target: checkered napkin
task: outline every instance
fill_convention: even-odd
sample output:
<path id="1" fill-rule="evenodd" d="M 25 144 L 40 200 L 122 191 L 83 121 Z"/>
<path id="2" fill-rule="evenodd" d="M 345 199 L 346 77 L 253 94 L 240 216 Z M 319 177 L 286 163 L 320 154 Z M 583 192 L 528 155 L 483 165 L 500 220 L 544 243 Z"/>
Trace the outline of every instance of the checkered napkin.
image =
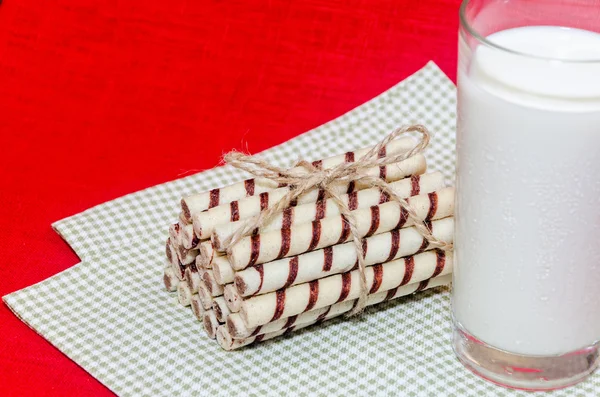
<path id="1" fill-rule="evenodd" d="M 365 395 L 440 396 L 527 395 L 495 386 L 472 375 L 457 362 L 451 348 L 451 325 L 448 290 L 440 288 L 368 308 L 359 319 L 337 319 L 234 352 L 224 352 L 215 342 L 206 337 L 200 322 L 165 291 L 162 282 L 164 247 L 168 225 L 177 218 L 180 198 L 185 195 L 230 184 L 243 178 L 245 173 L 224 166 L 157 186 L 108 202 L 56 223 L 52 226 L 73 248 L 81 259 L 81 263 L 42 282 L 4 297 L 4 301 L 19 318 L 116 393 L 129 396 L 193 395 L 222 396 L 313 395 Z M 455 87 L 432 62 L 415 74 L 379 96 L 338 118 L 259 155 L 277 166 L 288 165 L 300 156 L 312 160 L 375 144 L 397 126 L 414 123 L 425 124 L 435 134 L 426 154 L 431 169 L 441 171 L 450 183 L 454 173 L 455 113 Z M 549 394 L 553 396 L 594 395 L 600 388 L 600 373 L 576 387 Z"/>

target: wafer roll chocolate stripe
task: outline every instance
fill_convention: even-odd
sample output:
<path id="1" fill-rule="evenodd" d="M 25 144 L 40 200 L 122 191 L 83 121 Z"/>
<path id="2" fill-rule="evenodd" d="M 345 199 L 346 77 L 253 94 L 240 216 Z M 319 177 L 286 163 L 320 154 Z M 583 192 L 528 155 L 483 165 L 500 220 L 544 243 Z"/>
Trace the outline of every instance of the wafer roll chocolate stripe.
<path id="1" fill-rule="evenodd" d="M 357 299 L 361 293 L 359 282 L 360 273 L 357 269 L 343 274 L 331 276 L 313 281 L 307 284 L 301 284 L 266 294 L 252 297 L 242 301 L 240 313 L 246 327 L 253 328 L 276 320 L 348 300 Z M 373 266 L 366 268 L 367 290 L 383 291 L 422 281 L 429 278 L 435 273 L 438 262 L 437 254 L 433 252 L 426 252 L 414 256 L 400 259 L 380 265 L 381 269 L 376 271 Z M 447 256 L 444 270 L 440 273 L 444 275 L 450 273 L 453 265 L 451 257 Z M 376 274 L 381 272 L 381 279 L 377 281 Z"/>
<path id="2" fill-rule="evenodd" d="M 281 335 L 292 332 L 290 329 L 299 329 L 310 324 L 320 323 L 334 318 L 351 311 L 356 304 L 358 300 L 353 300 L 336 304 L 273 322 L 265 324 L 253 329 L 244 328 L 243 322 L 241 318 L 238 314 L 234 314 L 228 318 L 225 326 L 221 326 L 228 332 L 223 339 L 227 340 L 226 346 L 221 345 L 228 351 L 227 346 L 239 345 L 239 347 L 250 344 L 249 339 L 255 342 L 254 337 L 262 335 L 261 340 L 273 339 L 270 335 L 277 334 Z M 439 277 L 427 279 L 420 282 L 411 284 L 384 292 L 368 295 L 367 306 L 370 306 L 394 299 L 407 296 L 417 292 L 449 284 L 451 281 L 451 274 Z"/>
<path id="3" fill-rule="evenodd" d="M 292 257 L 278 260 L 242 270 L 235 274 L 234 283 L 238 292 L 243 296 L 250 296 L 269 292 L 329 276 L 333 274 L 347 272 L 355 267 L 358 259 L 353 243 L 346 243 L 339 245 L 333 246 Z M 413 227 L 396 230 L 363 239 L 362 246 L 366 266 L 387 262 L 400 257 L 416 254 L 423 246 L 423 236 Z M 448 218 L 432 222 L 430 227 L 435 237 L 446 241 L 453 241 L 453 218 Z M 288 286 L 288 282 L 293 279 L 292 284 Z"/>
<path id="4" fill-rule="evenodd" d="M 229 248 L 228 257 L 232 266 L 236 270 L 241 270 L 258 263 L 266 263 L 283 257 L 297 255 L 311 250 L 342 243 L 350 239 L 350 224 L 343 215 L 339 215 L 308 223 L 297 225 L 287 229 L 262 233 L 257 235 L 243 238 L 234 246 Z M 376 234 L 388 232 L 400 226 L 405 227 L 414 224 L 413 219 L 406 219 L 405 212 L 398 202 L 389 202 L 377 206 L 351 211 L 356 220 L 356 227 L 359 238 Z M 433 219 L 438 219 L 450 216 L 454 213 L 454 188 L 445 188 L 426 195 L 415 196 L 408 199 L 408 203 L 419 219 L 427 222 Z M 316 223 L 320 223 L 320 227 L 315 227 Z M 264 240 L 264 244 L 255 243 Z"/>
<path id="5" fill-rule="evenodd" d="M 261 193 L 275 189 L 279 186 L 279 182 L 263 178 L 253 178 L 225 187 L 214 189 L 205 193 L 201 193 L 185 197 L 181 201 L 183 216 L 189 223 L 192 219 L 193 215 L 214 207 L 247 197 L 257 195 Z M 387 150 L 388 154 L 398 154 L 411 150 L 414 146 L 414 140 L 409 138 L 395 139 L 387 144 Z M 329 169 L 345 162 L 349 155 L 344 154 L 316 161 L 324 169 Z M 352 157 L 361 158 L 373 148 L 365 148 L 352 152 Z M 294 168 L 299 172 L 306 172 L 305 168 L 299 167 Z"/>
<path id="6" fill-rule="evenodd" d="M 198 213 L 192 216 L 194 233 L 201 239 L 210 238 L 216 227 L 229 223 L 234 219 L 247 220 L 258 215 L 266 209 L 274 206 L 292 190 L 292 186 L 288 186 L 263 193 L 260 197 L 248 197 Z M 426 169 L 425 159 L 421 154 L 410 158 L 399 163 L 386 166 L 387 170 L 385 182 L 395 182 L 405 179 L 411 175 L 424 173 Z M 312 204 L 312 213 L 314 214 L 316 202 L 325 199 L 325 191 L 316 187 L 299 196 L 295 200 L 290 202 L 288 207 L 294 207 L 300 205 Z M 357 183 L 340 180 L 332 183 L 328 188 L 337 194 L 345 196 L 357 190 L 371 188 L 368 183 Z M 330 202 L 328 210 L 336 205 Z M 371 191 L 377 192 L 376 197 L 380 196 L 377 189 Z"/>

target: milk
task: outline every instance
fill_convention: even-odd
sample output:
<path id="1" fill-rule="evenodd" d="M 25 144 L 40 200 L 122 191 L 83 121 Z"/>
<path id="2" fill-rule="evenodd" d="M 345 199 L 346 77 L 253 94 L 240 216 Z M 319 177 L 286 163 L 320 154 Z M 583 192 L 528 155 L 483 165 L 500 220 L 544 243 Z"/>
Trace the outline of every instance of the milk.
<path id="1" fill-rule="evenodd" d="M 502 47 L 534 55 L 540 58 L 518 56 L 481 45 L 475 51 L 470 68 L 459 68 L 459 127 L 457 141 L 456 263 L 454 273 L 453 309 L 455 320 L 473 336 L 494 347 L 517 354 L 546 356 L 570 352 L 589 345 L 600 339 L 600 62 L 556 62 L 543 58 L 558 58 L 566 60 L 600 60 L 600 34 L 580 30 L 543 26 L 511 29 L 493 34 L 487 38 Z M 461 41 L 463 56 L 469 49 Z"/>

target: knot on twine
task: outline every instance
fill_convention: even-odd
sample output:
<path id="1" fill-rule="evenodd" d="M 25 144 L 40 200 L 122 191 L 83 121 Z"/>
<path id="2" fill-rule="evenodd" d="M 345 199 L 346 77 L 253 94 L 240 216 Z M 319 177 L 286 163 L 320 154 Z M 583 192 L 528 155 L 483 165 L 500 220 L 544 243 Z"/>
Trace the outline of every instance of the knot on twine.
<path id="1" fill-rule="evenodd" d="M 322 189 L 325 194 L 325 199 L 332 198 L 339 209 L 343 220 L 348 224 L 353 244 L 357 254 L 360 285 L 360 295 L 356 304 L 348 316 L 353 316 L 362 312 L 366 304 L 368 294 L 365 258 L 362 241 L 357 229 L 356 220 L 350 209 L 341 197 L 332 187 L 332 183 L 340 184 L 352 182 L 378 188 L 392 201 L 397 202 L 413 222 L 415 227 L 428 243 L 430 247 L 445 250 L 452 249 L 452 244 L 440 240 L 433 236 L 431 229 L 425 221 L 421 220 L 405 199 L 399 196 L 391 189 L 386 181 L 376 176 L 369 175 L 369 170 L 375 167 L 382 167 L 405 160 L 424 151 L 430 140 L 430 132 L 423 125 L 414 125 L 397 128 L 356 161 L 343 163 L 323 170 L 317 162 L 313 163 L 303 160 L 297 161 L 292 168 L 288 169 L 274 166 L 260 159 L 238 152 L 230 152 L 224 156 L 224 161 L 234 167 L 248 172 L 254 176 L 267 179 L 290 188 L 289 192 L 274 205 L 247 221 L 223 242 L 229 254 L 232 247 L 243 238 L 252 234 L 271 221 L 275 215 L 294 204 L 298 197 L 314 189 Z M 417 144 L 410 150 L 389 156 L 380 156 L 388 143 L 400 136 L 417 132 L 420 136 Z"/>

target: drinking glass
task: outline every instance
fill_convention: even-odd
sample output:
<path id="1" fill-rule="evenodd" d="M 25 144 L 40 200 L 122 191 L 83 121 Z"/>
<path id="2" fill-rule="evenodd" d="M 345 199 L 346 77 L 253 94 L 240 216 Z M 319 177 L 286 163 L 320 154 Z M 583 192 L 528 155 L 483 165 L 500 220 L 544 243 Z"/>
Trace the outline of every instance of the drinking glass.
<path id="1" fill-rule="evenodd" d="M 504 386 L 535 390 L 560 388 L 579 382 L 592 372 L 599 364 L 600 312 L 600 0 L 465 0 L 460 10 L 458 77 L 458 106 L 455 251 L 455 268 L 453 277 L 452 310 L 454 326 L 453 347 L 460 361 L 478 375 Z"/>

